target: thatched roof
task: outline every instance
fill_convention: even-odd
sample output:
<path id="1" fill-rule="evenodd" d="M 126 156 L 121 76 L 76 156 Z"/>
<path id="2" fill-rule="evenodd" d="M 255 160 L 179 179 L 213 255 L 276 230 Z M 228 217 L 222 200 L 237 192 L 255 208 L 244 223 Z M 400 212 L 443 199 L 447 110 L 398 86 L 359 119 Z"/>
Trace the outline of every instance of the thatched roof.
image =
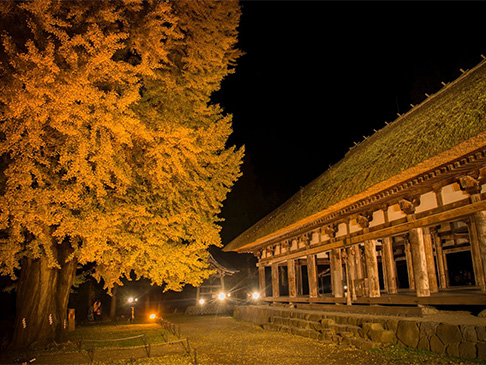
<path id="1" fill-rule="evenodd" d="M 473 69 L 465 73 L 455 81 L 446 85 L 438 92 L 427 99 L 350 150 L 343 159 L 298 192 L 285 203 L 234 239 L 223 250 L 232 251 L 242 250 L 257 243 L 262 243 L 319 216 L 327 214 L 368 195 L 372 192 L 403 179 L 408 175 L 430 167 L 434 164 L 445 163 L 445 159 L 452 158 L 486 145 L 486 122 L 486 60 Z"/>

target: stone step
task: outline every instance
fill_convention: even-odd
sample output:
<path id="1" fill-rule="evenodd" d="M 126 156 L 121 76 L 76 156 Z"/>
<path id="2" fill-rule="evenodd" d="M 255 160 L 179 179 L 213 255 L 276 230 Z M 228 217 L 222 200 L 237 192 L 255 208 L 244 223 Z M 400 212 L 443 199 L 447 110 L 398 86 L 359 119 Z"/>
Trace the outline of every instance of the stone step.
<path id="1" fill-rule="evenodd" d="M 328 327 L 339 333 L 340 332 L 351 332 L 357 335 L 359 330 L 362 328 L 359 326 L 352 325 L 346 324 L 335 324 Z"/>
<path id="2" fill-rule="evenodd" d="M 381 343 L 372 341 L 367 339 L 360 338 L 354 337 L 345 337 L 347 338 L 343 338 L 342 344 L 349 344 L 354 346 L 362 350 L 369 350 L 375 348 L 381 347 Z"/>
<path id="3" fill-rule="evenodd" d="M 324 327 L 320 322 L 296 318 L 291 318 L 275 316 L 270 317 L 270 322 L 272 323 L 289 326 L 293 327 L 313 330 L 317 331 L 321 331 Z"/>
<path id="4" fill-rule="evenodd" d="M 325 333 L 321 333 L 317 331 L 289 326 L 272 323 L 262 324 L 262 328 L 266 330 L 270 330 L 280 332 L 288 333 L 293 335 L 297 335 L 314 339 L 318 340 L 325 343 L 333 343 L 332 339 Z"/>

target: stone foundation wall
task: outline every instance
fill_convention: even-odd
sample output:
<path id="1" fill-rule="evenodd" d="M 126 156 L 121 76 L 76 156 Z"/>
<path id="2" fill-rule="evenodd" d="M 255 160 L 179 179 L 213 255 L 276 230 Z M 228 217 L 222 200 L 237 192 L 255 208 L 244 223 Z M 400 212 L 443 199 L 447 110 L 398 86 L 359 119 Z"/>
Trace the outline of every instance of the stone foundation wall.
<path id="1" fill-rule="evenodd" d="M 393 335 L 387 337 L 387 342 L 392 342 L 405 346 L 457 357 L 486 359 L 486 327 L 478 317 L 477 324 L 455 324 L 446 322 L 454 322 L 452 315 L 449 321 L 443 321 L 425 316 L 421 318 L 411 318 L 399 316 L 387 316 L 360 314 L 327 312 L 267 306 L 237 306 L 232 315 L 237 319 L 253 323 L 269 329 L 266 325 L 271 324 L 275 327 L 276 318 L 299 318 L 309 322 L 325 324 L 330 320 L 338 325 L 342 325 L 359 327 L 355 334 L 368 341 L 380 341 L 373 328 L 375 324 L 384 331 Z M 293 322 L 289 320 L 289 324 Z"/>

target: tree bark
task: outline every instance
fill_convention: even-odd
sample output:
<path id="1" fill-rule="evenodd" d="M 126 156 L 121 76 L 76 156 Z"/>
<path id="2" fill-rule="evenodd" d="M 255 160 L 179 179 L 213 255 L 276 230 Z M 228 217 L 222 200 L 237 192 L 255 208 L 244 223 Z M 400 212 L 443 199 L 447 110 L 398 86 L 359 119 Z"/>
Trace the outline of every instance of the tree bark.
<path id="1" fill-rule="evenodd" d="M 53 244 L 55 254 L 61 269 L 48 267 L 48 258 L 43 255 L 37 259 L 26 258 L 22 260 L 22 267 L 17 287 L 16 304 L 16 316 L 11 347 L 15 349 L 28 348 L 41 348 L 53 342 L 59 343 L 66 340 L 68 331 L 67 320 L 67 309 L 70 291 L 74 281 L 77 263 L 75 259 L 65 262 L 72 250 L 68 242 L 60 244 Z"/>

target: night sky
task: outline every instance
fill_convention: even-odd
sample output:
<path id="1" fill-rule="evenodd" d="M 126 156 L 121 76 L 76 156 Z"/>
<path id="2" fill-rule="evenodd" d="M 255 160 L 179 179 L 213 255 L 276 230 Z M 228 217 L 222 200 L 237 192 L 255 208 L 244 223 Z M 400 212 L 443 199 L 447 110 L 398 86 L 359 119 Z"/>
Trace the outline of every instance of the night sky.
<path id="1" fill-rule="evenodd" d="M 246 154 L 242 168 L 243 174 L 224 203 L 222 236 L 223 244 L 227 243 L 273 210 L 343 157 L 351 146 L 395 119 L 425 98 L 425 93 L 433 94 L 442 87 L 441 82 L 449 82 L 461 75 L 460 69 L 470 69 L 482 61 L 481 54 L 486 55 L 486 42 L 482 2 L 346 2 L 308 1 L 243 1 L 239 35 L 239 47 L 247 54 L 240 58 L 235 73 L 224 80 L 221 90 L 214 95 L 214 101 L 220 103 L 226 112 L 233 114 L 233 132 L 229 145 L 245 146 Z"/>

